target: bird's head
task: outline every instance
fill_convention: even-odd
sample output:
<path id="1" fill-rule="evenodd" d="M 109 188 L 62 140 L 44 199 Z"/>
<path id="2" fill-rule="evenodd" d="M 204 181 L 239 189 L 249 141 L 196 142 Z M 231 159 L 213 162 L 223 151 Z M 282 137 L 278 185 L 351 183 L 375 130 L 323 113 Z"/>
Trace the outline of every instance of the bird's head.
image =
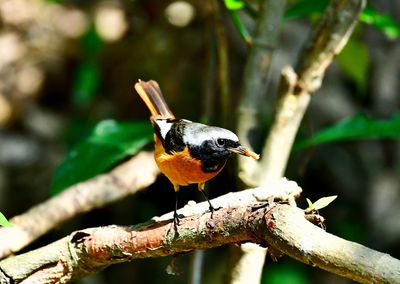
<path id="1" fill-rule="evenodd" d="M 222 164 L 224 164 L 227 158 L 233 154 L 238 154 L 254 158 L 255 159 L 259 159 L 259 155 L 244 147 L 240 144 L 237 135 L 227 129 L 216 127 L 208 126 L 196 123 L 192 123 L 190 127 L 186 129 L 183 139 L 194 157 L 203 161 L 206 166 L 209 164 L 209 169 L 217 168 Z"/>

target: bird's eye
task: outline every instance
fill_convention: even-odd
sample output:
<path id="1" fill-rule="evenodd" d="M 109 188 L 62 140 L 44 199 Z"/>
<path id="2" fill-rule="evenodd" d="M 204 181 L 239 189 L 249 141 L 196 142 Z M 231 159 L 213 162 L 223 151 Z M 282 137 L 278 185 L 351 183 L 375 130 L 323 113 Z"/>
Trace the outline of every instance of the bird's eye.
<path id="1" fill-rule="evenodd" d="M 225 144 L 225 139 L 219 138 L 218 140 L 217 138 L 217 142 L 218 146 L 224 146 Z"/>

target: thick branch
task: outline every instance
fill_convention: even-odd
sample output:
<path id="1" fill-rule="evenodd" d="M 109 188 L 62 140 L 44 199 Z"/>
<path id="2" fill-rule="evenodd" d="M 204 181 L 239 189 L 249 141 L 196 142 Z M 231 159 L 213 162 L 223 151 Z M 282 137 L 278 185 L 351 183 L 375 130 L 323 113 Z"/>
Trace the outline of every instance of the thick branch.
<path id="1" fill-rule="evenodd" d="M 363 283 L 396 283 L 400 278 L 400 261 L 387 254 L 378 252 L 356 243 L 348 241 L 328 233 L 310 223 L 305 221 L 299 209 L 286 206 L 278 206 L 273 211 L 273 215 L 275 228 L 269 229 L 265 236 L 268 243 L 288 255 L 307 264 L 318 267 L 341 276 Z"/>
<path id="2" fill-rule="evenodd" d="M 0 228 L 0 258 L 3 258 L 19 250 L 54 228 L 75 216 L 103 206 L 108 203 L 114 202 L 124 197 L 148 186 L 153 183 L 158 173 L 158 169 L 155 164 L 152 154 L 144 152 L 139 154 L 127 162 L 117 167 L 110 172 L 73 186 L 56 196 L 32 208 L 23 214 L 15 217 L 10 220 L 13 226 L 9 228 Z"/>
<path id="3" fill-rule="evenodd" d="M 64 283 L 103 269 L 112 264 L 124 262 L 139 258 L 159 257 L 187 252 L 196 249 L 207 249 L 233 243 L 252 242 L 263 245 L 267 244 L 303 262 L 363 283 L 394 283 L 400 278 L 400 261 L 387 255 L 332 235 L 306 221 L 303 210 L 287 205 L 277 205 L 271 209 L 266 203 L 254 203 L 246 206 L 224 208 L 215 212 L 212 219 L 209 213 L 182 218 L 178 235 L 174 232 L 170 221 L 154 221 L 131 227 L 123 227 L 113 226 L 76 231 L 69 236 L 47 246 L 19 256 L 11 257 L 0 262 L 0 283 L 6 283 L 23 281 L 39 283 Z"/>

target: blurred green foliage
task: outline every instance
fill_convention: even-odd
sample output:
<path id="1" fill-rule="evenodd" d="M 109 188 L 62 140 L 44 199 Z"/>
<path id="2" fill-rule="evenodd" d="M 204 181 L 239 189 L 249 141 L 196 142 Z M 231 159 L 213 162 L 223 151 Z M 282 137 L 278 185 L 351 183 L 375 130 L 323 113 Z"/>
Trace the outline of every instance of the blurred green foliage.
<path id="1" fill-rule="evenodd" d="M 98 123 L 94 128 L 88 138 L 71 149 L 63 161 L 56 170 L 53 179 L 51 190 L 53 195 L 58 193 L 69 186 L 88 179 L 111 168 L 124 158 L 135 154 L 152 139 L 153 133 L 150 123 L 146 122 L 139 122 L 123 123 L 112 120 L 106 120 Z"/>
<path id="2" fill-rule="evenodd" d="M 100 91 L 101 79 L 102 78 L 100 68 L 99 57 L 103 44 L 103 43 L 93 26 L 81 40 L 82 51 L 84 60 L 80 63 L 76 71 L 73 89 L 73 103 L 79 107 L 87 106 Z"/>
<path id="3" fill-rule="evenodd" d="M 360 21 L 369 24 L 373 26 L 390 38 L 394 39 L 399 37 L 400 33 L 400 29 L 399 27 L 393 19 L 389 16 L 381 13 L 371 6 L 367 6 L 363 11 L 360 16 Z"/>
<path id="4" fill-rule="evenodd" d="M 326 8 L 329 3 L 329 0 L 299 0 L 301 1 L 296 1 L 290 5 L 287 9 L 285 13 L 285 19 L 288 20 L 292 20 L 301 17 L 310 17 L 316 15 L 320 15 Z"/>
<path id="5" fill-rule="evenodd" d="M 295 143 L 293 150 L 296 151 L 308 147 L 330 142 L 348 140 L 372 138 L 374 139 L 389 138 L 396 138 L 400 137 L 400 112 L 397 112 L 392 118 L 379 120 L 369 118 L 363 114 L 359 114 L 341 121 L 331 126 L 316 133 L 311 137 L 302 139 Z"/>
<path id="6" fill-rule="evenodd" d="M 286 283 L 295 284 L 306 284 L 311 282 L 304 268 L 304 265 L 299 263 L 295 263 L 294 260 L 284 259 L 286 260 L 280 259 L 280 265 L 275 265 L 267 264 L 266 268 L 263 274 L 263 277 L 261 283 L 270 284 L 288 284 Z"/>
<path id="7" fill-rule="evenodd" d="M 351 79 L 355 82 L 357 89 L 360 94 L 365 94 L 367 90 L 369 81 L 369 76 L 371 65 L 370 55 L 367 47 L 365 43 L 358 39 L 352 37 L 348 42 L 341 52 L 337 57 L 337 59 L 344 73 Z"/>

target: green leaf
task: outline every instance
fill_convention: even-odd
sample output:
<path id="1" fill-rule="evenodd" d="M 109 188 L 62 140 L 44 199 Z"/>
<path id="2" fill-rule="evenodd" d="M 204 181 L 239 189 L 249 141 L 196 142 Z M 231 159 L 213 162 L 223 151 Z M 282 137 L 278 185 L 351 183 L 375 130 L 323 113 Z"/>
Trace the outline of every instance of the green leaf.
<path id="1" fill-rule="evenodd" d="M 106 120 L 97 124 L 87 139 L 73 148 L 67 155 L 63 161 L 56 170 L 53 179 L 51 191 L 53 195 L 74 184 L 88 179 L 109 169 L 126 157 L 136 153 L 152 139 L 153 133 L 150 123 L 146 122 L 123 123 L 112 120 Z"/>
<path id="2" fill-rule="evenodd" d="M 372 6 L 368 5 L 362 12 L 360 15 L 360 21 L 368 24 L 372 25 L 382 32 L 390 38 L 394 39 L 399 37 L 400 33 L 400 28 L 392 18 L 379 12 L 374 8 Z"/>
<path id="3" fill-rule="evenodd" d="M 397 112 L 392 118 L 379 120 L 369 118 L 362 114 L 356 115 L 341 121 L 334 125 L 318 132 L 312 137 L 300 140 L 294 144 L 293 151 L 296 151 L 308 147 L 330 142 L 337 141 L 371 138 L 395 138 L 400 137 L 400 112 Z"/>
<path id="4" fill-rule="evenodd" d="M 239 0 L 224 0 L 225 6 L 230 10 L 237 10 L 242 9 L 245 5 L 245 3 L 243 1 Z"/>
<path id="5" fill-rule="evenodd" d="M 327 206 L 337 198 L 336 194 L 335 196 L 324 197 L 317 200 L 317 201 L 312 204 L 311 208 L 308 209 L 313 210 L 319 210 Z"/>
<path id="6" fill-rule="evenodd" d="M 250 34 L 238 15 L 237 11 L 232 10 L 230 13 L 234 24 L 236 28 L 245 42 L 248 44 L 251 44 L 252 40 L 252 38 Z"/>
<path id="7" fill-rule="evenodd" d="M 308 208 L 306 208 L 312 210 L 313 208 L 313 203 L 311 201 L 311 199 L 310 201 L 307 197 L 306 200 L 308 204 Z"/>
<path id="8" fill-rule="evenodd" d="M 309 17 L 317 14 L 321 14 L 326 8 L 328 6 L 329 2 L 328 0 L 302 0 L 304 1 L 299 1 L 289 7 L 286 11 L 284 17 L 286 20 L 290 20 L 302 17 Z"/>
<path id="9" fill-rule="evenodd" d="M 11 227 L 12 225 L 2 213 L 0 211 L 0 226 L 7 227 Z"/>
<path id="10" fill-rule="evenodd" d="M 357 87 L 360 92 L 365 93 L 368 87 L 369 73 L 371 65 L 370 57 L 368 49 L 365 43 L 351 38 L 348 42 L 344 48 L 337 57 L 338 62 L 346 75 L 355 81 Z"/>

